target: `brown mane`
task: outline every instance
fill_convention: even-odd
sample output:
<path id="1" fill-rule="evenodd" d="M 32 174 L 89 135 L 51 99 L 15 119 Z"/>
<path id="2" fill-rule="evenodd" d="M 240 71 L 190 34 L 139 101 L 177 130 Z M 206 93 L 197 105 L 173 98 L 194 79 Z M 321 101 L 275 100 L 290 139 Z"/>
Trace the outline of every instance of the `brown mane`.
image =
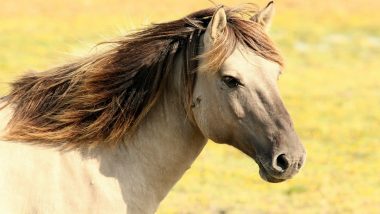
<path id="1" fill-rule="evenodd" d="M 282 59 L 260 25 L 244 17 L 248 13 L 251 17 L 255 11 L 251 7 L 247 6 L 243 8 L 225 8 L 228 21 L 227 29 L 221 39 L 217 41 L 213 50 L 201 56 L 198 49 L 201 36 L 204 32 L 216 8 L 210 8 L 193 13 L 184 18 L 167 23 L 155 24 L 148 28 L 135 32 L 116 42 L 112 42 L 115 46 L 106 52 L 39 73 L 33 73 L 25 75 L 13 83 L 11 92 L 0 100 L 5 106 L 10 105 L 14 108 L 14 113 L 7 127 L 6 140 L 20 141 L 68 148 L 74 148 L 97 145 L 111 146 L 120 143 L 140 122 L 160 97 L 164 89 L 163 85 L 169 84 L 168 77 L 172 71 L 174 58 L 179 56 L 183 58 L 183 63 L 181 72 L 184 97 L 184 108 L 188 111 L 191 101 L 193 87 L 200 57 L 207 57 L 209 70 L 214 70 L 218 68 L 234 49 L 237 43 L 241 43 L 255 51 L 258 55 L 282 65 Z"/>

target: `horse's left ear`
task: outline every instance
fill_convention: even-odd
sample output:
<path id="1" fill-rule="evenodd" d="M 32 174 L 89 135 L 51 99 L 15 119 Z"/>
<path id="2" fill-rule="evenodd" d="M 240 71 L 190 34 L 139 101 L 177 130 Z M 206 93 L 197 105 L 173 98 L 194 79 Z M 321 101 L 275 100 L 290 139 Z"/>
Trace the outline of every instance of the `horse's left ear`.
<path id="1" fill-rule="evenodd" d="M 274 1 L 270 1 L 265 8 L 261 10 L 251 18 L 251 20 L 260 24 L 266 29 L 264 30 L 269 30 L 271 23 L 272 18 L 274 14 Z"/>
<path id="2" fill-rule="evenodd" d="M 207 27 L 204 38 L 205 43 L 209 45 L 212 45 L 218 37 L 222 34 L 225 29 L 227 25 L 227 19 L 225 11 L 223 7 L 221 7 L 217 9 L 212 18 L 210 22 Z"/>

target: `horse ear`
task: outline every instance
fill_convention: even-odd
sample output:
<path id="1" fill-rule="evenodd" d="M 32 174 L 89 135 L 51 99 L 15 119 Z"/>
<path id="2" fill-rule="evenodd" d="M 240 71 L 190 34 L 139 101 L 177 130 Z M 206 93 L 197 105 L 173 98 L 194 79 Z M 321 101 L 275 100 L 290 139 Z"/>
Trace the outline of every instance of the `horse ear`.
<path id="1" fill-rule="evenodd" d="M 274 12 L 274 1 L 270 1 L 265 8 L 261 10 L 251 18 L 251 20 L 260 24 L 266 29 L 264 30 L 269 30 L 271 22 Z"/>
<path id="2" fill-rule="evenodd" d="M 219 36 L 222 34 L 225 29 L 227 25 L 227 19 L 225 11 L 223 7 L 221 7 L 217 9 L 212 18 L 210 22 L 207 27 L 204 38 L 205 39 L 205 43 L 208 44 L 212 45 L 218 37 Z"/>

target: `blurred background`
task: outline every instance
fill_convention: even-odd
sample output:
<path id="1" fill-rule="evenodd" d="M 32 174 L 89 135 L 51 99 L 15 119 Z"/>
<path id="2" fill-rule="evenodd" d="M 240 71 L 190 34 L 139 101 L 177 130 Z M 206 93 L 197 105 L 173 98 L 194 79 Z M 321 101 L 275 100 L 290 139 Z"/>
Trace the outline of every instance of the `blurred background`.
<path id="1" fill-rule="evenodd" d="M 286 68 L 279 81 L 281 92 L 287 107 L 293 118 L 296 128 L 308 151 L 307 163 L 303 170 L 291 180 L 281 184 L 269 184 L 260 179 L 257 165 L 250 159 L 231 147 L 210 142 L 191 168 L 179 182 L 160 206 L 158 213 L 339 213 L 380 213 L 380 12 L 380 0 L 336 0 L 332 1 L 276 0 L 277 11 L 270 34 L 286 59 Z M 128 30 L 142 27 L 154 22 L 160 22 L 180 18 L 193 11 L 212 6 L 208 0 L 141 0 L 137 1 L 125 0 L 0 0 L 0 94 L 5 94 L 9 89 L 6 84 L 28 70 L 44 70 L 73 58 L 91 53 L 94 44 L 126 34 Z M 213 0 L 218 3 L 233 6 L 248 2 L 244 0 Z M 263 7 L 268 2 L 261 0 L 253 1 Z"/>

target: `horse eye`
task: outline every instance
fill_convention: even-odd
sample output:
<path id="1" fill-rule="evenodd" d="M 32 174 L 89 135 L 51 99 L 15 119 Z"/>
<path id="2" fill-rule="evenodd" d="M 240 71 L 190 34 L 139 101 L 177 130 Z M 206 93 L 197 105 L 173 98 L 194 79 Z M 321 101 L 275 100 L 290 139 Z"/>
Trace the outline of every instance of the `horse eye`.
<path id="1" fill-rule="evenodd" d="M 240 81 L 237 79 L 231 76 L 224 76 L 223 75 L 222 80 L 229 88 L 235 88 L 239 86 L 240 85 L 241 85 Z"/>

